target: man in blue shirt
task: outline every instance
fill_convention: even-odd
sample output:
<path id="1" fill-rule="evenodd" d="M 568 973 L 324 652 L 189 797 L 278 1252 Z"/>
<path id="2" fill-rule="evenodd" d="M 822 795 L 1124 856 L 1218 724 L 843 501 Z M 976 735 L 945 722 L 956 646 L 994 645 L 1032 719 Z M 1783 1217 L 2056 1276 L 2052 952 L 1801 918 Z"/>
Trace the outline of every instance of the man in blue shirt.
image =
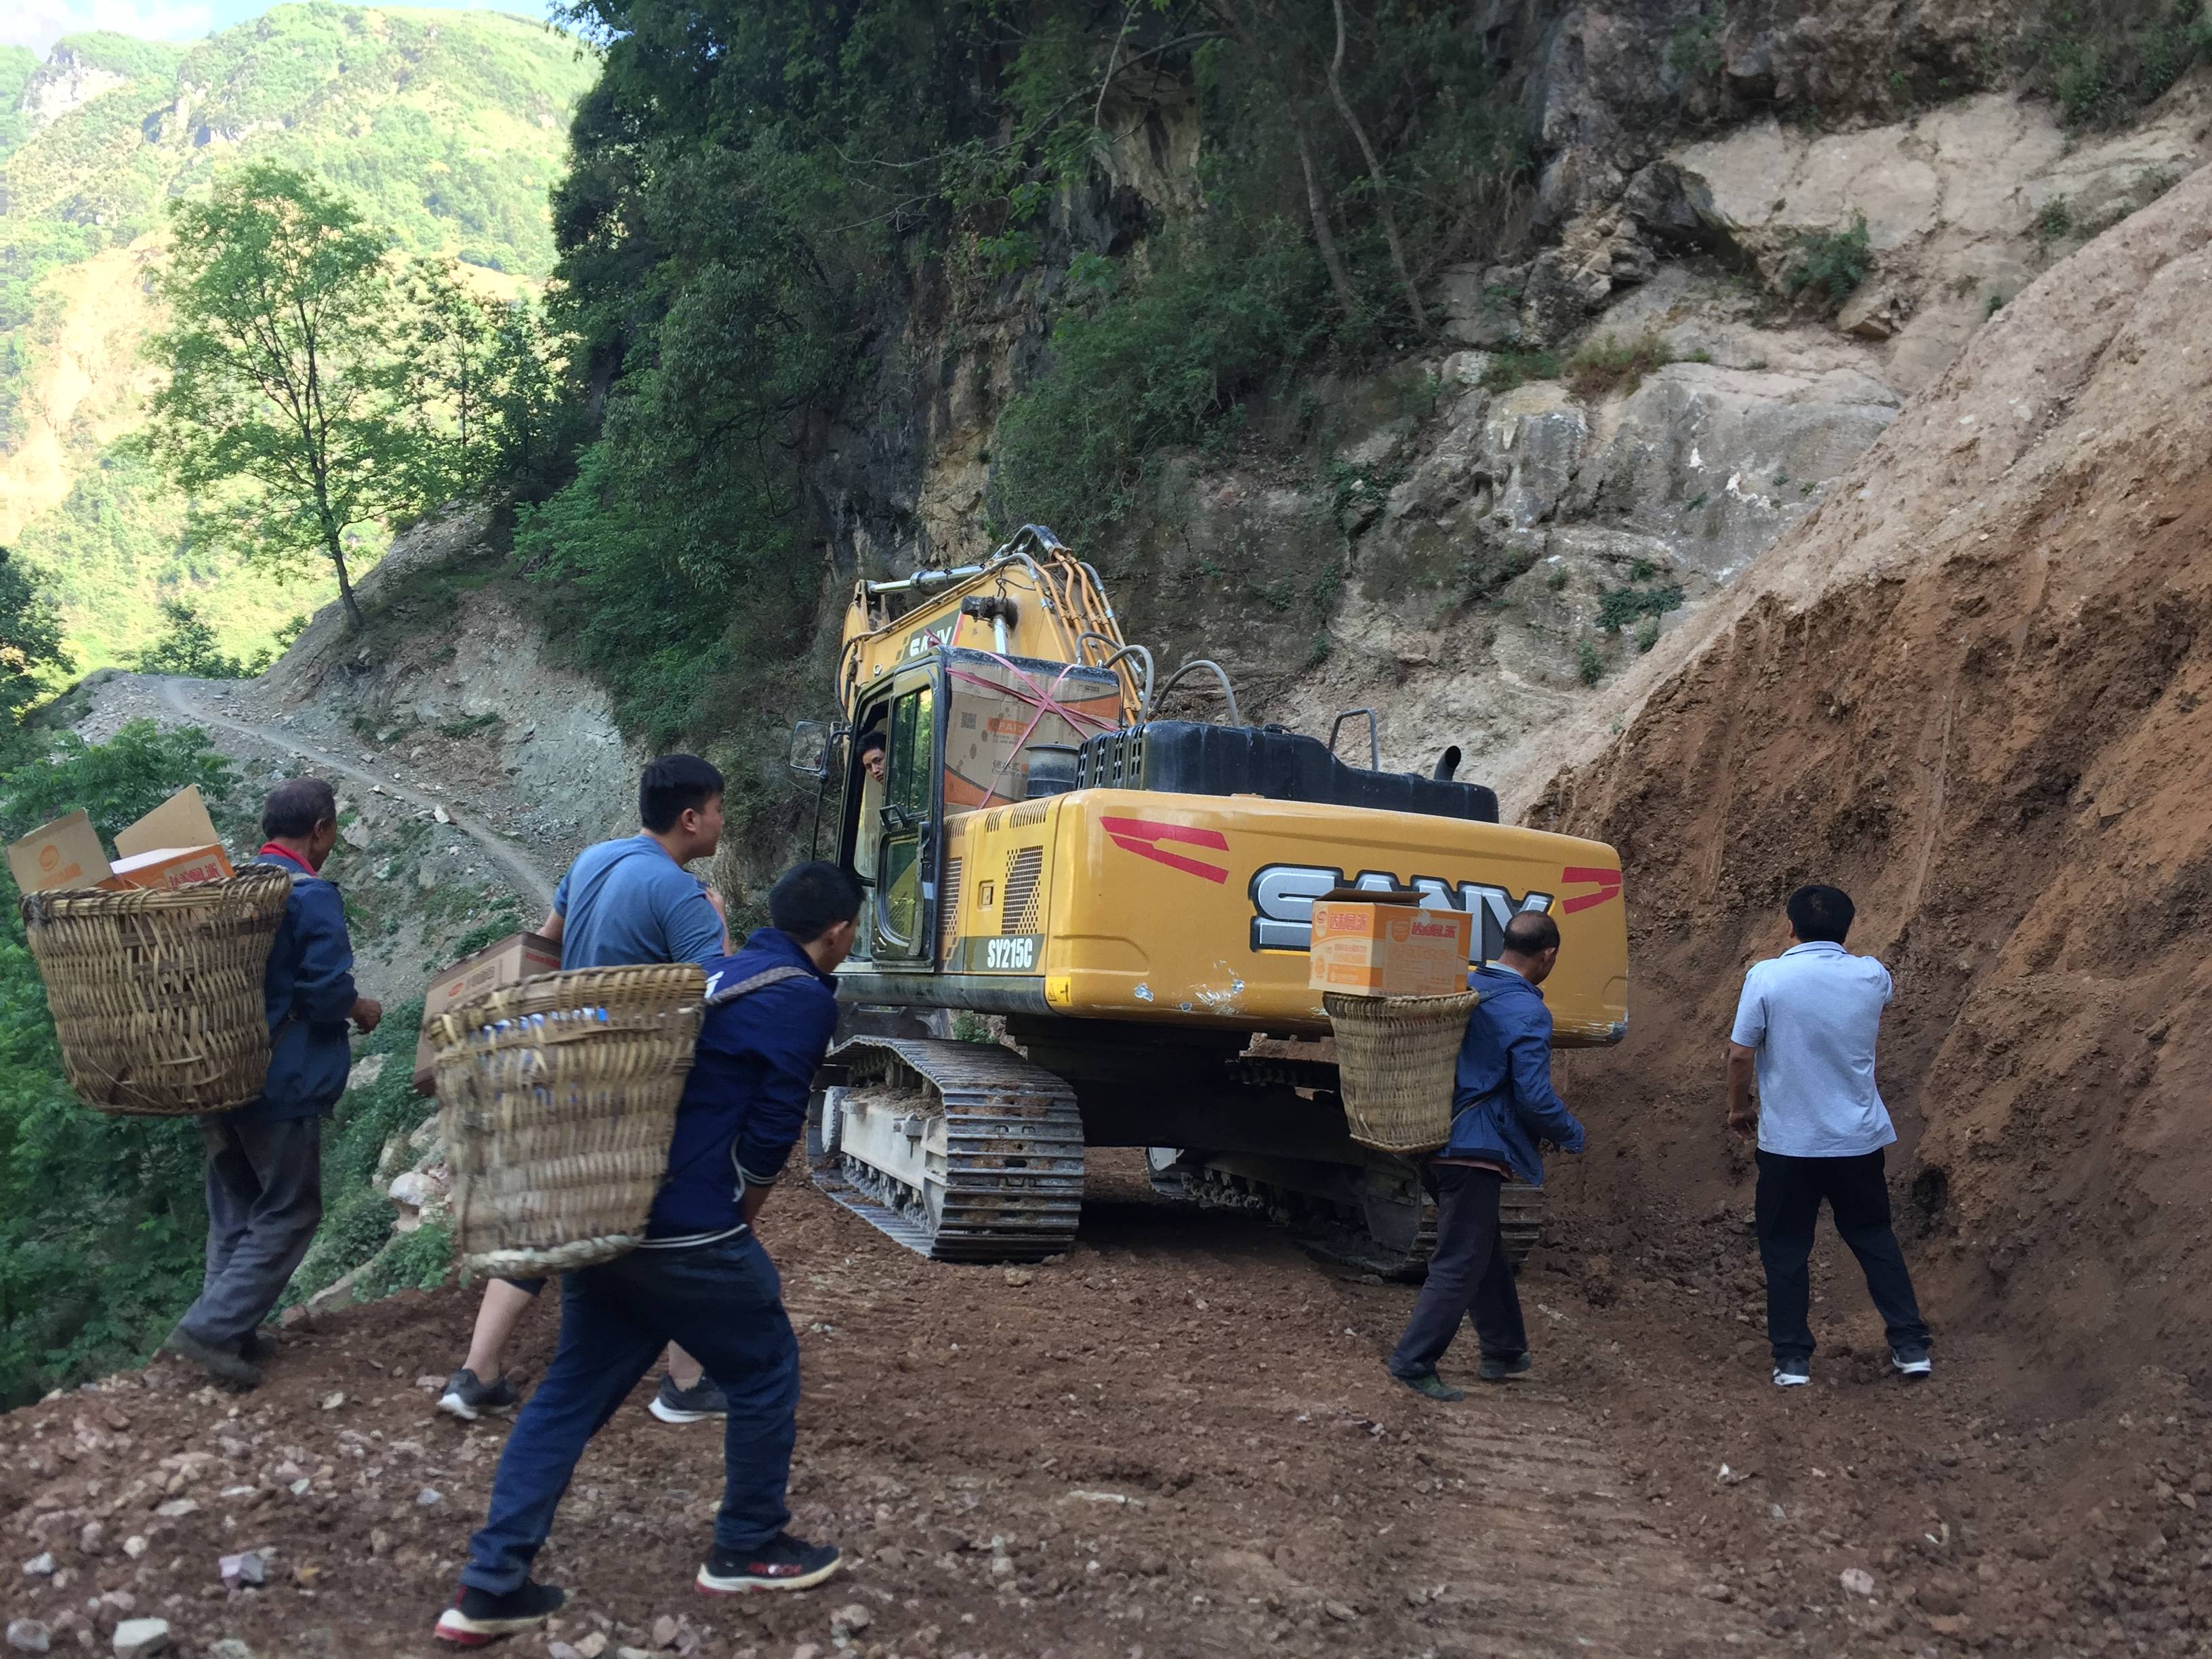
<path id="1" fill-rule="evenodd" d="M 1808 1267 L 1821 1201 L 1829 1202 L 1838 1233 L 1857 1259 L 1887 1330 L 1894 1370 L 1909 1381 L 1930 1375 L 1929 1340 L 1892 1224 L 1883 1150 L 1897 1138 L 1874 1078 L 1879 1023 L 1893 991 L 1889 974 L 1876 959 L 1849 954 L 1843 945 L 1856 912 L 1849 896 L 1834 887 L 1808 884 L 1785 902 L 1793 945 L 1778 958 L 1753 964 L 1746 975 L 1729 1044 L 1728 1128 L 1740 1136 L 1757 1136 L 1756 1227 L 1766 1282 L 1767 1320 L 1776 1387 L 1808 1385 L 1814 1340 L 1809 1327 Z"/>
<path id="2" fill-rule="evenodd" d="M 1424 1167 L 1423 1180 L 1437 1203 L 1437 1242 L 1415 1309 L 1387 1365 L 1391 1374 L 1431 1400 L 1462 1401 L 1465 1393 L 1442 1382 L 1435 1368 L 1470 1312 L 1480 1342 L 1480 1377 L 1496 1382 L 1528 1370 L 1531 1362 L 1511 1264 L 1503 1245 L 1499 1194 L 1510 1178 L 1541 1187 L 1544 1170 L 1537 1140 L 1547 1138 L 1568 1152 L 1583 1150 L 1584 1130 L 1553 1088 L 1550 1076 L 1552 1020 L 1539 988 L 1556 964 L 1561 939 L 1549 915 L 1522 911 L 1507 923 L 1500 956 L 1469 976 L 1482 998 L 1472 1012 L 1457 1061 L 1450 1140 Z"/>
<path id="3" fill-rule="evenodd" d="M 260 1098 L 239 1110 L 198 1118 L 208 1157 L 206 1190 L 209 1225 L 204 1288 L 163 1346 L 226 1382 L 251 1388 L 261 1380 L 256 1362 L 271 1351 L 258 1333 L 311 1243 L 321 1215 L 319 1144 L 321 1123 L 344 1091 L 350 1064 L 348 1023 L 373 1032 L 382 1016 L 379 1002 L 357 994 L 343 902 L 336 887 L 319 875 L 337 838 L 335 793 L 324 781 L 304 777 L 281 784 L 265 800 L 262 821 L 265 842 L 255 862 L 290 871 L 295 878 L 264 972 L 265 1011 L 271 1034 L 271 1061 Z"/>
<path id="4" fill-rule="evenodd" d="M 639 797 L 641 833 L 586 848 L 562 878 L 540 933 L 561 945 L 562 969 L 677 962 L 708 962 L 728 951 L 727 929 L 720 898 L 684 866 L 716 852 L 724 823 L 722 774 L 699 757 L 678 754 L 658 757 L 641 774 Z M 491 1280 L 481 1301 L 468 1355 L 438 1401 L 439 1408 L 465 1420 L 517 1404 L 520 1394 L 503 1373 L 503 1351 L 546 1279 Z M 687 1422 L 720 1413 L 721 1396 L 687 1357 L 672 1352 L 671 1370 L 652 1407 L 662 1421 Z M 681 1366 L 689 1382 L 673 1375 Z"/>
<path id="5" fill-rule="evenodd" d="M 799 1389 L 798 1345 L 781 1301 L 778 1275 L 751 1227 L 804 1125 L 811 1087 L 836 1025 L 834 970 L 851 950 L 862 893 L 850 871 L 817 861 L 787 872 L 768 896 L 772 927 L 752 933 L 738 953 L 707 963 L 707 1008 L 675 1123 L 665 1181 L 651 1211 L 645 1243 L 626 1255 L 564 1276 L 561 1339 L 556 1358 L 511 1432 L 496 1472 L 486 1523 L 472 1538 L 458 1599 L 438 1620 L 436 1639 L 473 1647 L 540 1625 L 565 1604 L 564 1591 L 528 1577 L 585 1447 L 672 1340 L 699 1356 L 727 1393 L 725 1492 L 710 1550 L 694 1582 L 712 1595 L 811 1588 L 840 1569 L 842 1553 L 791 1536 L 786 1498 Z"/>

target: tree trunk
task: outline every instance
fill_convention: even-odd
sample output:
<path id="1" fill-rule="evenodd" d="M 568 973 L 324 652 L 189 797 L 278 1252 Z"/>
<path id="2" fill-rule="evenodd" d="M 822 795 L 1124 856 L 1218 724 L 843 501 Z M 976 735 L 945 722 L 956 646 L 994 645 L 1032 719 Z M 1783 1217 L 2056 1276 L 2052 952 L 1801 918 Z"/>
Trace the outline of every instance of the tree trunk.
<path id="1" fill-rule="evenodd" d="M 366 627 L 366 619 L 352 586 L 342 541 L 338 536 L 325 529 L 326 551 L 332 561 L 337 577 L 341 600 L 347 619 L 347 631 L 349 635 L 360 634 Z"/>
<path id="2" fill-rule="evenodd" d="M 1328 71 L 1328 83 L 1332 97 L 1366 160 L 1387 243 L 1395 272 L 1404 291 L 1416 331 L 1425 338 L 1430 334 L 1425 312 L 1408 269 L 1387 190 L 1385 176 L 1377 154 L 1341 89 L 1340 76 L 1346 49 L 1346 32 L 1343 0 L 1334 0 L 1336 33 L 1334 55 Z"/>
<path id="3" fill-rule="evenodd" d="M 1307 133 L 1302 125 L 1293 123 L 1293 131 L 1304 173 L 1316 242 L 1334 289 L 1348 320 L 1356 315 L 1358 301 L 1337 247 Z"/>

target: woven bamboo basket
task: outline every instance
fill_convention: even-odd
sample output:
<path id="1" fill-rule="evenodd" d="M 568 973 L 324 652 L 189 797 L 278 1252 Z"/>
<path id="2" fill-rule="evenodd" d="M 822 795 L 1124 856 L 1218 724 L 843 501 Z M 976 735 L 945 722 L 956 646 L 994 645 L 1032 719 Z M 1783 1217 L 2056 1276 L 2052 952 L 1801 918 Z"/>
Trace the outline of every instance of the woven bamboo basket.
<path id="1" fill-rule="evenodd" d="M 436 1018 L 431 1025 L 441 1127 L 452 1173 L 457 1249 L 470 1269 L 495 1276 L 567 1272 L 618 1256 L 637 1244 L 664 1175 L 678 1104 L 692 1059 L 702 1007 L 704 975 L 695 963 L 589 969 L 532 977 Z"/>
<path id="2" fill-rule="evenodd" d="M 1341 1097 L 1352 1139 L 1377 1150 L 1395 1154 L 1422 1154 L 1440 1148 L 1449 1139 L 1455 1058 L 1480 994 L 1473 991 L 1443 997 L 1385 998 L 1326 992 L 1323 1000 L 1336 1036 Z"/>
<path id="3" fill-rule="evenodd" d="M 234 1110 L 258 1098 L 265 1082 L 271 1052 L 264 993 L 267 959 L 290 891 L 289 872 L 257 866 L 234 878 L 168 890 L 75 890 L 32 894 L 21 905 L 28 945 L 44 979 L 69 1082 L 86 1107 L 115 1115 L 176 1116 Z"/>

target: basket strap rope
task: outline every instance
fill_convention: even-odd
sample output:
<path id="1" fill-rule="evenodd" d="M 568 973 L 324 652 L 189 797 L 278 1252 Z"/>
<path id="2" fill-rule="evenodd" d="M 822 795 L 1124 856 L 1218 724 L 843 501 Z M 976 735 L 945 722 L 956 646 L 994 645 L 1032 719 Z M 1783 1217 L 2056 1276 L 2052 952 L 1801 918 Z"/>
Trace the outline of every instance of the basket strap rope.
<path id="1" fill-rule="evenodd" d="M 813 977 L 813 969 L 787 964 L 769 969 L 726 988 L 716 988 L 719 974 L 709 977 L 704 1005 L 709 1007 L 722 1006 L 769 986 L 791 980 Z"/>

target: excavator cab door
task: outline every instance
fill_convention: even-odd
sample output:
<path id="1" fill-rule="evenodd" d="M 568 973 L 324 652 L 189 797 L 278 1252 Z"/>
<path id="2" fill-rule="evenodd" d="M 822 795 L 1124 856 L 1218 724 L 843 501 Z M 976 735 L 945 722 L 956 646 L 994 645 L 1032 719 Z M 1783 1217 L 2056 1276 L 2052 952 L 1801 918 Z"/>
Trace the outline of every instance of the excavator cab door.
<path id="1" fill-rule="evenodd" d="M 854 730 L 862 735 L 880 729 L 887 741 L 884 778 L 876 781 L 860 756 L 861 740 L 855 741 L 854 808 L 850 813 L 854 866 L 868 888 L 865 934 L 872 958 L 879 963 L 926 965 L 935 942 L 936 860 L 942 807 L 939 672 L 932 661 L 894 676 L 888 695 L 865 706 Z"/>

